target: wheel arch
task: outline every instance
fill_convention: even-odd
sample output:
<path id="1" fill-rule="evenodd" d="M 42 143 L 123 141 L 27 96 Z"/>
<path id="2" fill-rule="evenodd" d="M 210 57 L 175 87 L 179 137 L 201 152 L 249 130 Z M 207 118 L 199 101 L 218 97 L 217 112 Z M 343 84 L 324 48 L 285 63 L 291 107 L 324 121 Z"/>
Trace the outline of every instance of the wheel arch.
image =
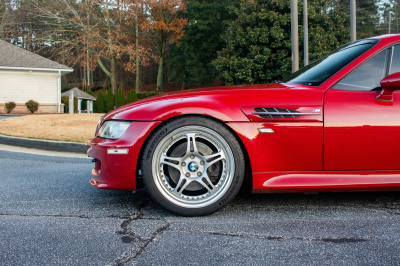
<path id="1" fill-rule="evenodd" d="M 223 121 L 212 116 L 201 114 L 184 114 L 169 118 L 163 121 L 152 130 L 147 136 L 142 146 L 138 157 L 137 164 L 136 184 L 138 189 L 144 188 L 144 185 L 141 176 L 140 172 L 142 167 L 142 158 L 144 150 L 148 142 L 152 135 L 155 131 L 166 123 L 170 121 L 178 118 L 194 116 L 197 117 L 205 117 L 211 119 L 220 124 L 224 126 L 227 130 L 231 132 L 238 142 L 241 148 L 244 155 L 245 161 L 245 174 L 244 181 L 242 187 L 248 187 L 252 188 L 253 179 L 251 163 L 249 155 L 246 148 L 244 144 L 238 135 L 236 131 L 235 131 L 230 127 L 226 125 Z"/>

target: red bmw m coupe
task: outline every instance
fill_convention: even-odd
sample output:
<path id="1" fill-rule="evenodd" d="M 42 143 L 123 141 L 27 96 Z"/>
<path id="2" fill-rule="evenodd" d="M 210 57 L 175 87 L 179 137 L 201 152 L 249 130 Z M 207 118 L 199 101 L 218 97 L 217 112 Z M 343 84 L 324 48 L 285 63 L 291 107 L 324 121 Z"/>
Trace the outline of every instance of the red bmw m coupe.
<path id="1" fill-rule="evenodd" d="M 88 154 L 95 162 L 90 183 L 97 188 L 106 189 L 135 190 L 144 187 L 158 203 L 174 213 L 187 216 L 206 215 L 221 209 L 235 197 L 245 179 L 251 182 L 254 193 L 383 190 L 400 190 L 400 35 L 386 35 L 348 43 L 329 55 L 301 69 L 283 80 L 271 84 L 216 87 L 165 94 L 126 105 L 108 113 L 99 122 L 95 137 L 88 143 Z"/>

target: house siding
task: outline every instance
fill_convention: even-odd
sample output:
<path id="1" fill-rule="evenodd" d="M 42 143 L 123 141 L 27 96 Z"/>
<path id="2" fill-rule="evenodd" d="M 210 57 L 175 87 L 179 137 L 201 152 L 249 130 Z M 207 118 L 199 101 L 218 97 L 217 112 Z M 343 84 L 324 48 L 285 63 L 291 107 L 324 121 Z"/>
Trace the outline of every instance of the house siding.
<path id="1" fill-rule="evenodd" d="M 36 100 L 40 105 L 38 113 L 57 113 L 58 81 L 58 73 L 43 73 L 23 71 L 20 72 L 0 71 L 0 113 L 4 113 L 4 103 L 11 101 L 17 103 L 18 107 L 14 112 L 23 113 L 24 111 L 23 104 L 30 100 Z"/>

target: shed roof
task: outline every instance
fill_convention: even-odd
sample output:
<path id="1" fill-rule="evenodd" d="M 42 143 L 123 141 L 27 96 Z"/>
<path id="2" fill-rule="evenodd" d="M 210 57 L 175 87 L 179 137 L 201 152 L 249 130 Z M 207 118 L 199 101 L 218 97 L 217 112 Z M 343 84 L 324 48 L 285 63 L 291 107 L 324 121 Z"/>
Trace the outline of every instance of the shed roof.
<path id="1" fill-rule="evenodd" d="M 28 51 L 10 43 L 0 40 L 0 68 L 5 69 L 36 69 L 50 71 L 57 71 L 72 72 L 73 69 L 41 56 Z"/>
<path id="2" fill-rule="evenodd" d="M 72 91 L 73 91 L 75 97 L 79 99 L 93 100 L 97 100 L 96 99 L 95 97 L 90 95 L 75 87 L 61 94 L 63 96 L 70 96 Z"/>

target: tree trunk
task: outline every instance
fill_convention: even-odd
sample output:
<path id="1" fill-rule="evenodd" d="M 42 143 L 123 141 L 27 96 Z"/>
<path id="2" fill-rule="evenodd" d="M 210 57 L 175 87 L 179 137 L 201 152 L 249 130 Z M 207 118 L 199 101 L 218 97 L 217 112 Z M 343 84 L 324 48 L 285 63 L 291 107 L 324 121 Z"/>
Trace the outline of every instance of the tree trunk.
<path id="1" fill-rule="evenodd" d="M 163 92 L 163 54 L 161 57 L 160 55 L 159 66 L 157 80 L 157 91 Z"/>
<path id="2" fill-rule="evenodd" d="M 161 92 L 163 92 L 163 67 L 164 63 L 165 43 L 164 39 L 162 39 L 160 52 L 160 56 L 159 67 L 157 79 L 157 90 Z"/>
<path id="3" fill-rule="evenodd" d="M 140 70 L 139 53 L 139 48 L 138 50 L 139 42 L 139 33 L 138 18 L 138 14 L 136 14 L 136 24 L 135 28 L 136 40 L 136 74 L 135 87 L 136 93 L 140 92 L 139 86 L 140 78 Z"/>
<path id="4" fill-rule="evenodd" d="M 113 57 L 111 60 L 111 87 L 114 94 L 118 93 L 117 92 L 116 77 L 115 63 L 115 59 Z"/>
<path id="5" fill-rule="evenodd" d="M 395 33 L 400 33 L 399 30 L 398 15 L 398 1 L 396 1 L 395 4 L 395 8 L 396 24 L 396 28 L 397 32 Z"/>

